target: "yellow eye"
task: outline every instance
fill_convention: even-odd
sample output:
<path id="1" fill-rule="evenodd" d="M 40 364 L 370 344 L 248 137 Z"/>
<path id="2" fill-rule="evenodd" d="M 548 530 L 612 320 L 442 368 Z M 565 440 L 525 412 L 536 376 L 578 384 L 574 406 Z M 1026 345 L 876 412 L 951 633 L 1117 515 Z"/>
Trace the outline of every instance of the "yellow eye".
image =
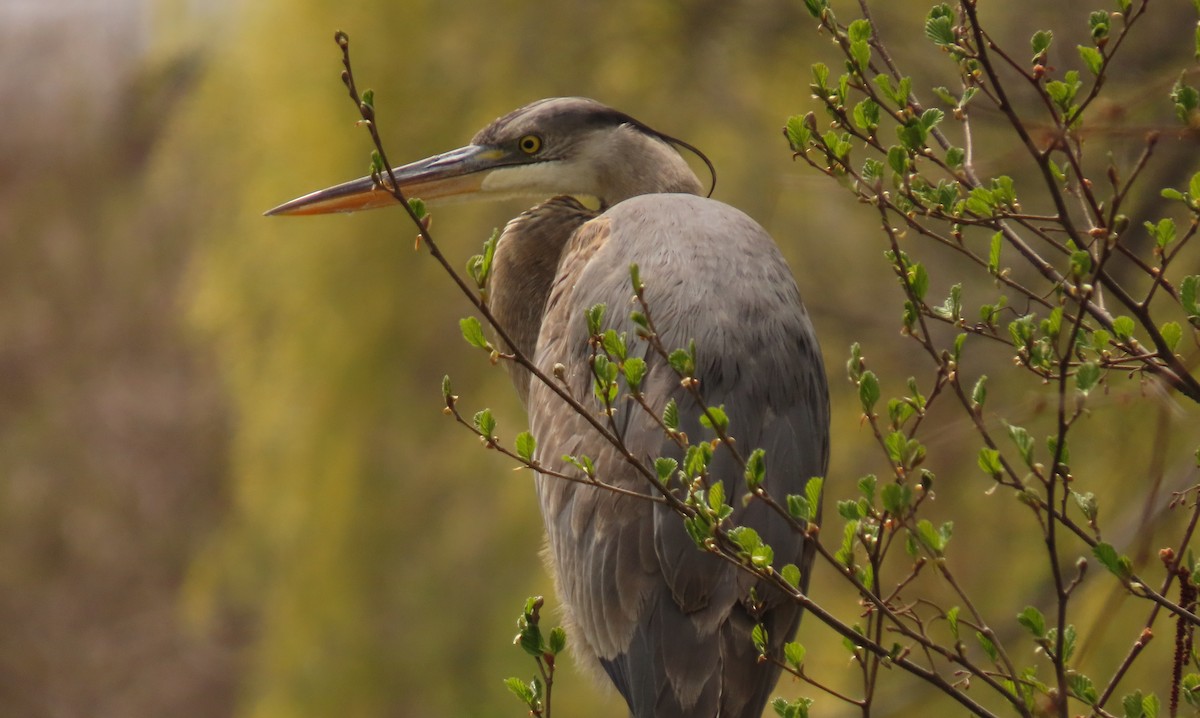
<path id="1" fill-rule="evenodd" d="M 540 137 L 536 135 L 526 135 L 521 138 L 518 143 L 521 150 L 528 155 L 536 154 L 542 148 L 542 141 Z"/>

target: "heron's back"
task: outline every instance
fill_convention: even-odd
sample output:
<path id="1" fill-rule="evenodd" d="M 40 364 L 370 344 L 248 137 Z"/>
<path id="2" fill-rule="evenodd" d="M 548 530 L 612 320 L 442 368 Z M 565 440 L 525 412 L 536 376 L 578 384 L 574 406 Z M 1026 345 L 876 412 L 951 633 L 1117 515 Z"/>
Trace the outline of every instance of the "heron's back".
<path id="1" fill-rule="evenodd" d="M 630 318 L 630 263 L 638 263 L 650 310 L 667 351 L 697 342 L 697 377 L 707 405 L 723 405 L 730 419 L 729 431 L 744 455 L 757 446 L 767 450 L 767 490 L 778 498 L 801 491 L 808 478 L 825 473 L 828 453 L 828 403 L 826 381 L 815 336 L 790 273 L 774 242 L 756 222 L 730 206 L 692 195 L 656 194 L 630 198 L 579 228 L 566 248 L 549 298 L 538 343 L 537 362 L 548 373 L 561 362 L 571 391 L 587 406 L 599 408 L 592 397 L 584 310 L 600 302 L 607 306 L 607 326 L 628 333 L 632 353 L 645 357 L 649 368 L 643 390 L 656 413 L 673 397 L 681 408 L 682 428 L 695 442 L 708 434 L 698 423 L 699 408 L 669 366 L 637 340 Z M 539 477 L 538 488 L 549 539 L 549 554 L 574 633 L 577 654 L 604 668 L 627 700 L 636 718 L 701 717 L 758 718 L 779 672 L 757 662 L 749 633 L 755 622 L 743 604 L 755 579 L 695 547 L 677 515 L 661 505 L 553 478 Z M 536 381 L 530 392 L 530 420 L 543 464 L 564 471 L 563 454 L 586 455 L 595 462 L 599 480 L 648 495 L 652 488 L 584 421 Z M 778 565 L 805 562 L 803 540 L 758 501 L 742 508 L 743 472 L 727 450 L 718 450 L 709 469 L 714 480 L 723 480 L 735 510 L 732 521 L 753 526 L 774 549 Z M 629 451 L 649 465 L 658 456 L 681 458 L 681 452 L 641 408 L 621 401 L 614 420 Z M 763 584 L 757 593 L 769 610 L 761 618 L 777 651 L 799 622 L 800 609 Z"/>

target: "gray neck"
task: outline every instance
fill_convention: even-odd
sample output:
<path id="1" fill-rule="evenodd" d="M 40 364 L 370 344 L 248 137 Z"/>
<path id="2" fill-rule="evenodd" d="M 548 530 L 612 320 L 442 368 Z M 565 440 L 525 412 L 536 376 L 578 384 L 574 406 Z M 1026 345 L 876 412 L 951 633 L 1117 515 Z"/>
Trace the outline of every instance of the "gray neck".
<path id="1" fill-rule="evenodd" d="M 676 150 L 665 142 L 629 125 L 623 125 L 611 131 L 605 141 L 584 149 L 593 152 L 592 158 L 583 158 L 584 162 L 593 162 L 597 169 L 598 184 L 605 189 L 600 199 L 606 208 L 635 196 L 659 193 L 683 193 L 699 195 L 703 193 L 703 187 L 699 180 Z"/>
<path id="2" fill-rule="evenodd" d="M 488 288 L 488 304 L 492 314 L 512 339 L 513 345 L 503 347 L 509 351 L 518 351 L 532 361 L 535 357 L 542 319 L 562 252 L 575 230 L 596 215 L 570 197 L 557 197 L 527 210 L 507 224 L 499 240 L 494 257 Z M 506 366 L 523 406 L 527 406 L 531 374 L 515 362 L 507 361 Z M 503 346 L 497 337 L 497 346 Z"/>

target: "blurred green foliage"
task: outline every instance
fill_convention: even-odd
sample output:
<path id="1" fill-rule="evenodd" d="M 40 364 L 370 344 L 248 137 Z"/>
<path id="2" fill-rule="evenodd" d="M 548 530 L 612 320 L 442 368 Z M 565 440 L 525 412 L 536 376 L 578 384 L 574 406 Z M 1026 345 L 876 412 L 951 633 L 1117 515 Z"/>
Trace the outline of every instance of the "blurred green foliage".
<path id="1" fill-rule="evenodd" d="M 150 49 L 122 70 L 115 112 L 100 121 L 65 102 L 56 112 L 11 111 L 22 127 L 58 126 L 43 143 L 2 141 L 0 246 L 0 552 L 0 704 L 22 715 L 467 716 L 518 715 L 501 679 L 527 668 L 512 648 L 512 607 L 534 592 L 554 596 L 536 554 L 542 534 L 530 480 L 476 445 L 441 414 L 440 379 L 449 372 L 465 409 L 493 406 L 506 442 L 525 426 L 505 376 L 463 345 L 455 322 L 468 310 L 431 261 L 412 249 L 413 231 L 397 211 L 299 221 L 259 216 L 281 200 L 367 172 L 370 148 L 340 83 L 335 28 L 352 34 L 359 81 L 375 90 L 381 129 L 397 162 L 458 146 L 492 118 L 539 96 L 592 95 L 707 151 L 719 170 L 716 196 L 751 213 L 778 238 L 804 292 L 831 368 L 842 367 L 849 342 L 860 341 L 887 397 L 919 366 L 897 333 L 900 294 L 882 256 L 876 219 L 788 160 L 783 118 L 816 107 L 808 97 L 808 65 L 829 55 L 799 2 L 530 2 L 266 2 L 200 15 L 184 3 L 156 3 Z M 1096 446 L 1071 446 L 1079 474 L 1105 477 L 1109 523 L 1139 567 L 1154 559 L 1153 521 L 1167 486 L 1146 498 L 1157 478 L 1178 473 L 1146 459 L 1195 442 L 1195 425 L 1169 400 L 1144 402 L 1134 383 L 1095 401 Z M 993 556 L 1038 549 L 1005 523 L 1018 511 L 986 492 L 970 427 L 932 415 L 928 465 L 939 476 L 936 524 L 955 519 L 955 551 L 979 560 L 959 573 L 998 607 L 1034 605 L 1045 589 L 1018 572 L 996 575 Z M 1113 153 L 1136 153 L 1119 131 L 1173 120 L 1166 94 L 1191 47 L 1190 25 L 1165 10 L 1114 82 Z M 856 424 L 861 398 L 836 372 L 831 497 L 850 496 L 856 478 L 879 468 Z M 521 204 L 438 208 L 433 229 L 461 265 Z M 915 88 L 938 85 L 939 59 L 925 47 L 920 23 L 929 3 L 896 2 L 877 9 L 877 25 L 921 72 Z M 989 374 L 988 403 L 1032 430 L 1046 421 L 1041 393 L 1004 371 L 1006 359 L 971 355 L 973 373 Z M 1000 36 L 1027 37 L 1034 28 L 1054 27 L 1056 51 L 1077 44 L 1060 21 L 1092 6 L 1073 1 L 1029 4 L 1028 13 L 987 8 Z M 1121 654 L 1128 644 L 1116 599 L 1099 592 L 1080 607 L 1081 650 Z M 554 698 L 561 712 L 581 718 L 620 713 L 620 701 L 572 672 L 567 659 Z M 833 685 L 853 679 L 837 641 L 812 620 L 801 627 L 810 669 Z M 816 574 L 813 595 L 850 621 L 858 609 L 854 597 Z M 1190 169 L 1192 152 L 1166 152 L 1149 187 L 1166 185 Z M 945 293 L 962 267 L 937 256 L 928 259 L 932 296 Z M 992 136 L 988 172 L 1023 176 Z M 910 714 L 928 697 L 919 689 L 877 703 Z M 1148 198 L 1133 226 L 1163 214 Z M 35 59 L 12 70 L 42 84 Z"/>
<path id="2" fill-rule="evenodd" d="M 190 112 L 184 114 L 157 167 L 156 186 L 192 185 L 210 206 L 200 226 L 192 311 L 201 328 L 214 342 L 235 414 L 231 454 L 231 511 L 190 575 L 187 603 L 198 616 L 230 604 L 261 619 L 242 705 L 248 716 L 490 714 L 514 710 L 499 678 L 513 671 L 510 606 L 533 590 L 553 594 L 537 557 L 541 529 L 529 480 L 481 451 L 440 414 L 439 378 L 448 371 L 467 406 L 495 405 L 506 440 L 525 426 L 503 374 L 462 349 L 454 322 L 467 308 L 425 255 L 412 252 L 412 231 L 398 212 L 300 221 L 258 216 L 282 199 L 368 171 L 369 145 L 340 84 L 334 28 L 351 33 L 359 85 L 371 88 L 390 156 L 400 163 L 460 145 L 489 120 L 533 98 L 563 94 L 593 95 L 706 147 L 722 169 L 717 191 L 760 215 L 771 212 L 780 176 L 792 170 L 775 137 L 790 102 L 786 71 L 800 62 L 802 46 L 780 21 L 800 16 L 787 2 L 737 10 L 722 3 L 691 6 L 621 2 L 572 4 L 369 4 L 350 12 L 285 5 L 247 15 L 225 37 Z M 461 261 L 522 205 L 437 209 L 433 230 Z M 618 710 L 620 700 L 567 673 L 555 703 L 570 715 L 606 715 Z"/>

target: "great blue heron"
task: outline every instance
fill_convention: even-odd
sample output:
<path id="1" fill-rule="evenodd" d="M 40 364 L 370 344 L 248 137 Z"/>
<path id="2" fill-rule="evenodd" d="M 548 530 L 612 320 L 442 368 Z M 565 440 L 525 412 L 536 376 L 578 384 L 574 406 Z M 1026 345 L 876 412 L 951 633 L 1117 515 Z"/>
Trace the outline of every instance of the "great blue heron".
<path id="1" fill-rule="evenodd" d="M 791 274 L 771 237 L 743 212 L 701 195 L 702 184 L 674 148 L 682 143 L 598 102 L 581 97 L 536 101 L 492 122 L 464 147 L 395 169 L 396 180 L 407 196 L 431 200 L 463 195 L 552 197 L 508 222 L 498 242 L 489 292 L 491 310 L 519 349 L 550 377 L 556 364 L 573 394 L 587 401 L 593 392 L 584 309 L 604 302 L 610 327 L 635 335 L 630 320 L 630 263 L 638 263 L 662 344 L 671 349 L 696 341 L 696 376 L 708 405 L 723 405 L 738 447 L 766 449 L 767 489 L 776 498 L 801 491 L 810 477 L 825 475 L 828 453 L 828 386 L 814 332 Z M 697 549 L 678 516 L 664 505 L 538 474 L 536 485 L 548 536 L 548 554 L 578 659 L 607 673 L 636 718 L 758 718 L 780 672 L 758 661 L 750 630 L 761 620 L 776 654 L 795 631 L 802 613 L 795 603 L 730 564 Z M 644 495 L 654 491 L 595 430 L 542 383 L 518 368 L 510 372 L 538 443 L 537 462 L 563 472 L 565 454 L 590 456 L 604 481 Z M 392 195 L 366 177 L 307 195 L 272 210 L 268 214 L 309 214 L 366 209 L 394 203 Z M 796 562 L 807 576 L 813 548 L 762 503 L 734 501 L 733 522 L 752 526 L 773 547 L 777 563 Z M 658 411 L 673 397 L 679 405 L 684 433 L 701 438 L 700 408 L 667 363 L 646 350 L 648 369 L 643 391 Z M 681 453 L 646 411 L 632 405 L 618 407 L 616 421 L 626 446 L 645 461 Z M 745 492 L 743 474 L 729 451 L 717 449 L 709 470 L 738 498 Z M 598 200 L 599 212 L 588 209 L 578 198 Z"/>

